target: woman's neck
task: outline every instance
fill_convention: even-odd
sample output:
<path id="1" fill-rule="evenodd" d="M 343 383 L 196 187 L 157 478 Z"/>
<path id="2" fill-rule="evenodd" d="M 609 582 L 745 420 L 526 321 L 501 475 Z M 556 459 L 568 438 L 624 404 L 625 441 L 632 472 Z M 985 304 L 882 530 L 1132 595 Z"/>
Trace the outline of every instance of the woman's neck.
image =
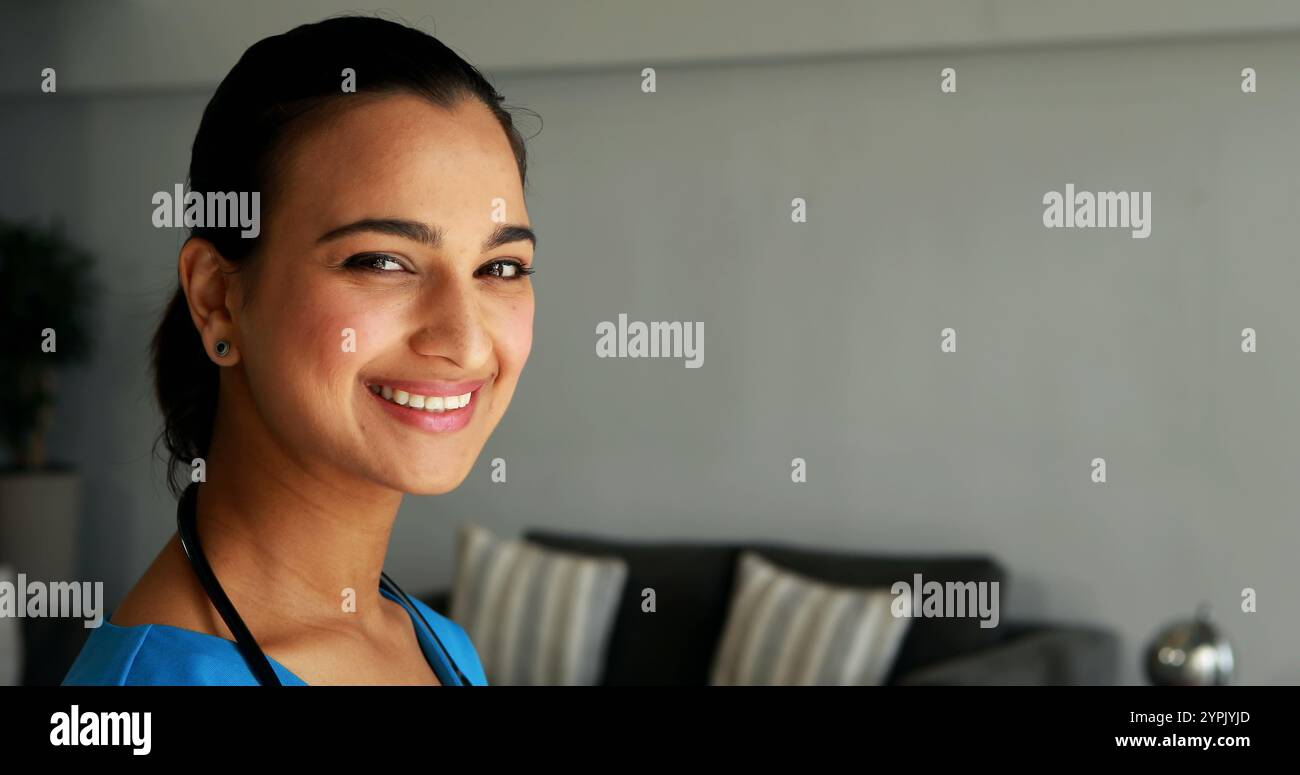
<path id="1" fill-rule="evenodd" d="M 285 624 L 348 629 L 377 622 L 381 616 L 379 582 L 402 492 L 347 476 L 321 461 L 293 459 L 249 412 L 237 413 L 243 419 L 226 420 L 219 411 L 206 467 L 206 481 L 200 485 L 197 503 L 197 527 L 207 560 L 239 610 L 285 617 Z"/>

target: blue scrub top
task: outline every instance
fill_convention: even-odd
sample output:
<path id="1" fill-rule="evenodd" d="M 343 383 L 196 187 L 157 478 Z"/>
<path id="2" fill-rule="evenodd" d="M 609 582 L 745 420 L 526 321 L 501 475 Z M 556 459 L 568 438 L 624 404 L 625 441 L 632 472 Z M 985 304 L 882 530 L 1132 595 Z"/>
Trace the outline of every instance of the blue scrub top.
<path id="1" fill-rule="evenodd" d="M 235 642 L 215 635 L 163 624 L 120 626 L 105 620 L 89 637 L 64 680 L 62 685 L 254 685 L 258 683 Z M 489 685 L 479 656 L 468 635 L 461 626 L 413 597 L 413 601 L 470 683 L 477 686 Z M 445 685 L 461 685 L 435 640 L 406 603 L 381 587 L 381 594 L 401 604 L 412 618 L 420 645 L 440 682 Z M 283 685 L 306 686 L 306 682 L 268 655 L 268 659 Z"/>

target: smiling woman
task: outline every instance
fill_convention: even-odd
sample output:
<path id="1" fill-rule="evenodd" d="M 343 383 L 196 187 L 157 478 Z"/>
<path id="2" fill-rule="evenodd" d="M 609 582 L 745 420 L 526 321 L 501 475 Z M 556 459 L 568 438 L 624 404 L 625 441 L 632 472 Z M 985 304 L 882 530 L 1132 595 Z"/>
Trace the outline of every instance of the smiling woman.
<path id="1" fill-rule="evenodd" d="M 90 638 L 64 683 L 486 684 L 478 654 L 461 626 L 406 595 L 382 571 L 392 529 L 404 493 L 441 495 L 461 485 L 504 414 L 531 349 L 535 237 L 525 204 L 526 149 L 501 96 L 478 71 L 433 37 L 404 25 L 373 18 L 341 16 L 255 43 L 226 76 L 204 112 L 193 147 L 189 184 L 193 192 L 261 192 L 262 225 L 255 240 L 240 235 L 238 224 L 196 224 L 179 254 L 179 282 L 153 341 L 153 366 L 171 489 L 179 497 L 178 531 L 115 612 Z"/>

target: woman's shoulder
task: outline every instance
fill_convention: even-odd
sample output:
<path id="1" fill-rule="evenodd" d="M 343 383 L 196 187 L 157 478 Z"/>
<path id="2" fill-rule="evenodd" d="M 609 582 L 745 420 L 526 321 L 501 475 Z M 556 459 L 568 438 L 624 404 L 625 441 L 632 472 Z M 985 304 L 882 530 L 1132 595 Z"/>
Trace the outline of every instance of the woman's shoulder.
<path id="1" fill-rule="evenodd" d="M 138 654 L 148 638 L 150 629 L 146 627 L 119 628 L 105 621 L 91 633 L 63 681 L 63 685 L 126 685 Z"/>
<path id="2" fill-rule="evenodd" d="M 64 679 L 64 685 L 122 685 L 161 684 L 166 685 L 255 684 L 256 680 L 235 643 L 214 632 L 211 620 L 204 618 L 189 577 L 177 563 L 178 545 L 174 535 L 111 616 L 92 632 Z M 285 683 L 302 683 L 279 665 L 273 665 Z"/>
<path id="3" fill-rule="evenodd" d="M 185 557 L 177 537 L 174 533 L 112 614 L 113 624 L 129 627 L 151 623 L 159 623 L 216 635 L 221 634 L 215 613 L 208 604 L 206 594 Z"/>
<path id="4" fill-rule="evenodd" d="M 255 685 L 257 681 L 234 642 L 212 635 L 163 624 L 146 624 L 124 627 L 105 621 L 91 634 L 63 681 L 63 685 Z M 284 685 L 296 685 L 304 682 L 272 659 L 273 666 Z"/>
<path id="5" fill-rule="evenodd" d="M 157 623 L 122 626 L 106 620 L 92 632 L 63 681 L 63 685 L 255 685 L 257 681 L 235 643 L 215 635 Z M 464 675 L 473 685 L 486 686 L 488 681 L 481 659 L 468 633 L 459 623 L 435 610 L 420 600 L 412 598 L 414 604 Z M 306 683 L 274 659 L 270 660 L 283 685 L 302 685 Z"/>

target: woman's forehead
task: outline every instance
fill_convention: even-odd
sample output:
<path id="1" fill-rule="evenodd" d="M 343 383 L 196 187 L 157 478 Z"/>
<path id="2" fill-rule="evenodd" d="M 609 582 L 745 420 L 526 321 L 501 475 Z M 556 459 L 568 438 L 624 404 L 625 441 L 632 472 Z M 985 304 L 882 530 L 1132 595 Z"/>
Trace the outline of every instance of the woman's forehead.
<path id="1" fill-rule="evenodd" d="M 365 101 L 322 118 L 318 125 L 301 134 L 286 152 L 277 172 L 277 206 L 293 212 L 296 220 L 309 212 L 317 225 L 346 222 L 378 213 L 420 220 L 484 222 L 484 228 L 491 228 L 488 220 L 504 208 L 509 221 L 527 221 L 517 163 L 504 131 L 488 107 L 470 100 L 449 111 L 414 95 L 398 95 Z"/>

